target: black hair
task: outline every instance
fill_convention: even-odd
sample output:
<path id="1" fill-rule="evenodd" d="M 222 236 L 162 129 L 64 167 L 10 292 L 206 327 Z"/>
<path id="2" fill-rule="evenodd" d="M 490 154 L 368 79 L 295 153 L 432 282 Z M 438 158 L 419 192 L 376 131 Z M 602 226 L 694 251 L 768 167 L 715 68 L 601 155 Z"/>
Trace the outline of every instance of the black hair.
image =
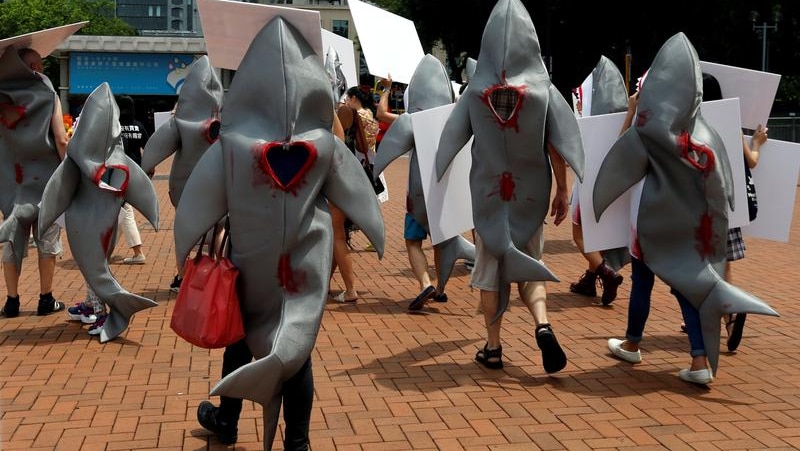
<path id="1" fill-rule="evenodd" d="M 360 88 L 355 86 L 349 88 L 346 92 L 347 95 L 356 98 L 361 102 L 362 106 L 371 110 L 374 116 L 377 114 L 374 99 L 370 94 L 366 93 Z"/>
<path id="2" fill-rule="evenodd" d="M 720 100 L 723 98 L 721 92 L 721 88 L 719 83 L 716 77 L 709 73 L 703 72 L 702 77 L 703 87 L 702 85 L 703 94 L 702 101 L 708 101 Z"/>
<path id="3" fill-rule="evenodd" d="M 135 108 L 134 101 L 131 96 L 125 95 L 119 95 L 116 99 L 120 112 L 120 120 L 124 122 L 129 122 L 134 119 L 135 115 Z"/>

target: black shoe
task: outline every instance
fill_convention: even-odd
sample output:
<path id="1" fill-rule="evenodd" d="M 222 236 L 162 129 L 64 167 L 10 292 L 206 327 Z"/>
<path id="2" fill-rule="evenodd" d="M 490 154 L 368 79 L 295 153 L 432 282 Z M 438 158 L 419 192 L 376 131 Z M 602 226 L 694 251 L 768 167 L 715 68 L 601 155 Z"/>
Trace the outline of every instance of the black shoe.
<path id="1" fill-rule="evenodd" d="M 448 302 L 448 297 L 446 293 L 437 293 L 433 298 L 435 302 L 444 303 Z"/>
<path id="2" fill-rule="evenodd" d="M 172 282 L 170 285 L 170 291 L 174 293 L 178 293 L 181 285 L 182 279 L 179 275 L 175 275 Z"/>
<path id="3" fill-rule="evenodd" d="M 587 270 L 581 277 L 578 282 L 570 284 L 570 291 L 574 293 L 586 296 L 593 297 L 597 296 L 596 287 L 596 283 L 598 276 L 595 272 Z"/>
<path id="4" fill-rule="evenodd" d="M 475 361 L 476 361 L 489 369 L 503 369 L 502 352 L 502 346 L 500 346 L 496 349 L 488 349 L 488 343 L 484 348 L 478 351 L 475 357 Z"/>
<path id="5" fill-rule="evenodd" d="M 51 314 L 55 312 L 60 311 L 65 309 L 65 304 L 54 299 L 51 292 L 46 294 L 40 295 L 37 311 L 37 316 L 43 316 Z"/>
<path id="6" fill-rule="evenodd" d="M 436 295 L 436 291 L 435 287 L 431 285 L 424 289 L 411 303 L 408 308 L 409 311 L 418 311 L 423 308 L 425 303 L 428 299 L 432 298 Z"/>
<path id="7" fill-rule="evenodd" d="M 610 305 L 617 297 L 617 290 L 623 281 L 623 277 L 606 264 L 605 261 L 596 269 L 597 276 L 601 282 L 603 288 L 603 292 L 601 297 L 601 301 L 604 306 Z"/>
<path id="8" fill-rule="evenodd" d="M 218 408 L 208 401 L 204 401 L 199 404 L 197 411 L 197 417 L 199 424 L 209 431 L 214 433 L 220 443 L 228 445 L 237 443 L 238 437 L 238 427 L 234 424 L 230 424 L 218 418 Z"/>
<path id="9" fill-rule="evenodd" d="M 567 359 L 563 350 L 557 340 L 550 324 L 545 323 L 536 327 L 536 338 L 537 344 L 542 352 L 543 366 L 547 373 L 554 373 L 563 369 L 567 363 Z"/>
<path id="10" fill-rule="evenodd" d="M 8 318 L 13 318 L 19 316 L 19 309 L 20 305 L 19 296 L 13 297 L 7 296 L 6 302 L 4 306 L 0 312 Z"/>

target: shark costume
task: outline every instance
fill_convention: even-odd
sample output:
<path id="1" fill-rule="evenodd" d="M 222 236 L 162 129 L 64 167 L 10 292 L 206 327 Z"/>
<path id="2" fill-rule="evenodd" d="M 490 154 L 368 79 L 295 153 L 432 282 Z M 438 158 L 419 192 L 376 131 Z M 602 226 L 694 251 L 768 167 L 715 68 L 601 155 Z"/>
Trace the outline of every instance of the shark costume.
<path id="1" fill-rule="evenodd" d="M 218 139 L 220 124 L 219 117 L 223 96 L 223 90 L 216 73 L 210 63 L 208 56 L 203 55 L 192 63 L 178 98 L 174 114 L 161 126 L 154 133 L 146 143 L 142 158 L 142 169 L 147 173 L 151 173 L 157 165 L 174 153 L 169 179 L 169 197 L 173 206 L 177 206 L 189 176 L 200 158 L 210 145 Z"/>
<path id="2" fill-rule="evenodd" d="M 334 103 L 338 103 L 347 90 L 347 81 L 341 68 L 341 63 L 338 53 L 334 47 L 330 46 L 327 51 L 325 59 L 325 70 L 330 80 Z"/>
<path id="3" fill-rule="evenodd" d="M 252 400 L 262 405 L 264 416 L 264 449 L 271 449 L 276 432 L 282 399 L 282 385 L 308 361 L 316 339 L 327 297 L 332 261 L 333 234 L 327 199 L 337 205 L 358 225 L 382 257 L 384 246 L 384 225 L 378 202 L 365 173 L 348 148 L 331 133 L 334 112 L 330 81 L 320 60 L 297 29 L 281 16 L 275 17 L 256 35 L 243 59 L 226 97 L 219 140 L 207 150 L 190 176 L 176 212 L 175 235 L 177 260 L 183 262 L 198 239 L 222 217 L 230 217 L 231 262 L 239 269 L 239 296 L 246 329 L 246 343 L 256 360 L 227 375 L 213 387 L 211 394 Z"/>
<path id="4" fill-rule="evenodd" d="M 100 332 L 100 342 L 106 342 L 115 338 L 127 328 L 131 318 L 136 312 L 158 305 L 155 301 L 126 291 L 111 274 L 107 261 L 114 249 L 120 208 L 125 201 L 142 213 L 157 231 L 159 214 L 157 197 L 150 179 L 140 167 L 124 153 L 118 107 L 108 84 L 104 82 L 91 93 L 82 109 L 80 123 L 68 145 L 66 157 L 47 183 L 42 200 L 39 221 L 39 230 L 46 230 L 61 214 L 65 214 L 65 229 L 73 257 L 87 283 L 98 297 L 112 308 Z"/>
<path id="5" fill-rule="evenodd" d="M 409 151 L 411 155 L 409 166 L 407 200 L 406 204 L 408 213 L 430 234 L 427 212 L 418 159 L 416 154 L 410 114 L 453 103 L 454 99 L 452 87 L 444 67 L 438 59 L 428 53 L 419 63 L 406 90 L 408 100 L 406 112 L 400 115 L 392 124 L 384 136 L 374 165 L 374 174 L 381 174 L 391 162 Z M 460 259 L 475 260 L 475 246 L 463 237 L 458 235 L 434 246 L 439 257 L 437 265 L 437 282 L 436 293 L 443 294 L 456 260 Z"/>
<path id="6" fill-rule="evenodd" d="M 60 160 L 50 128 L 56 96 L 49 82 L 28 67 L 19 56 L 16 48 L 8 47 L 0 58 L 0 140 L 0 162 L 4 167 L 0 184 L 0 206 L 3 210 L 4 220 L 0 228 L 0 243 L 7 242 L 6 246 L 12 246 L 16 268 L 20 271 L 32 228 L 38 219 L 40 202 L 47 181 L 59 165 Z"/>
<path id="7" fill-rule="evenodd" d="M 595 183 L 593 201 L 596 218 L 600 217 L 609 205 L 624 192 L 644 178 L 638 209 L 631 225 L 635 236 L 630 251 L 671 288 L 684 296 L 699 312 L 704 345 L 713 375 L 716 371 L 719 357 L 720 316 L 732 313 L 754 313 L 777 316 L 775 311 L 758 298 L 724 281 L 728 221 L 726 203 L 733 209 L 733 186 L 730 165 L 721 139 L 717 132 L 706 123 L 699 110 L 702 97 L 702 76 L 697 53 L 684 33 L 677 33 L 667 40 L 656 56 L 640 89 L 637 114 L 633 124 L 614 144 L 602 164 Z"/>
<path id="8" fill-rule="evenodd" d="M 539 43 L 530 15 L 519 0 L 500 0 L 493 9 L 484 31 L 475 73 L 447 121 L 442 133 L 436 157 L 437 178 L 441 179 L 454 157 L 474 133 L 470 182 L 475 229 L 487 249 L 499 261 L 500 303 L 495 320 L 508 308 L 510 282 L 559 280 L 541 262 L 520 251 L 543 224 L 549 208 L 552 177 L 547 145 L 552 144 L 581 180 L 583 176 L 584 160 L 583 147 L 576 119 L 563 96 L 552 84 L 541 57 Z M 510 101 L 509 114 L 500 115 L 495 107 L 499 100 Z"/>

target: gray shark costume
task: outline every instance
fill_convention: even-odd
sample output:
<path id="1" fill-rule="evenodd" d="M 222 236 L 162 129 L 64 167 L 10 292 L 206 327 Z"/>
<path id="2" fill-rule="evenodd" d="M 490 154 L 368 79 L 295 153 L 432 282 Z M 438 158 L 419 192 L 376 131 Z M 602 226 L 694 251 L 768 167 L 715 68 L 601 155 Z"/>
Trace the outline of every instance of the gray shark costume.
<path id="1" fill-rule="evenodd" d="M 200 158 L 210 145 L 218 139 L 220 125 L 219 116 L 223 98 L 223 89 L 207 55 L 203 55 L 192 63 L 178 98 L 174 114 L 168 121 L 158 128 L 146 143 L 142 158 L 142 169 L 147 173 L 152 172 L 157 165 L 174 153 L 169 179 L 169 194 L 172 205 L 177 205 L 189 176 Z"/>
<path id="2" fill-rule="evenodd" d="M 684 33 L 676 33 L 661 47 L 646 77 L 639 94 L 637 115 L 633 125 L 617 140 L 601 165 L 595 184 L 593 198 L 595 214 L 598 219 L 612 202 L 645 176 L 637 218 L 633 225 L 637 234 L 634 251 L 639 252 L 642 261 L 665 283 L 688 299 L 699 311 L 705 349 L 714 375 L 718 365 L 721 315 L 733 313 L 754 313 L 777 316 L 776 312 L 760 299 L 724 281 L 728 222 L 726 201 L 733 210 L 733 186 L 730 165 L 721 139 L 717 132 L 706 123 L 699 110 L 702 97 L 702 76 L 697 53 Z"/>
<path id="3" fill-rule="evenodd" d="M 331 87 L 333 96 L 334 104 L 338 102 L 347 90 L 347 81 L 341 68 L 341 64 L 339 56 L 335 48 L 332 45 L 327 51 L 325 59 L 325 69 L 331 83 Z"/>
<path id="4" fill-rule="evenodd" d="M 374 164 L 374 174 L 381 174 L 391 162 L 407 152 L 411 153 L 408 178 L 407 199 L 407 210 L 429 235 L 430 233 L 418 158 L 416 154 L 410 114 L 453 103 L 454 99 L 452 87 L 444 67 L 438 59 L 428 53 L 419 63 L 406 90 L 409 98 L 406 111 L 394 121 L 384 136 Z M 475 246 L 460 235 L 435 245 L 439 259 L 437 266 L 437 293 L 443 293 L 457 259 L 475 260 Z"/>
<path id="5" fill-rule="evenodd" d="M 335 204 L 363 231 L 382 258 L 384 246 L 384 225 L 378 202 L 365 173 L 348 148 L 331 133 L 334 111 L 329 80 L 322 63 L 299 32 L 281 16 L 275 17 L 256 35 L 226 96 L 220 139 L 207 150 L 190 176 L 176 212 L 175 227 L 176 255 L 182 263 L 196 242 L 213 225 L 228 214 L 230 222 L 231 260 L 240 271 L 238 286 L 248 346 L 256 360 L 227 375 L 212 389 L 211 394 L 252 400 L 262 405 L 264 414 L 264 448 L 271 449 L 279 417 L 282 384 L 304 365 L 314 347 L 327 297 L 332 261 L 333 232 L 326 198 Z"/>
<path id="6" fill-rule="evenodd" d="M 87 283 L 99 298 L 112 308 L 100 334 L 100 342 L 106 342 L 116 337 L 128 327 L 131 318 L 136 312 L 158 305 L 155 301 L 129 292 L 121 287 L 110 272 L 108 258 L 113 252 L 120 208 L 125 201 L 142 213 L 154 227 L 158 228 L 158 201 L 151 180 L 140 167 L 124 153 L 118 107 L 108 84 L 104 82 L 89 95 L 82 109 L 80 123 L 68 145 L 66 157 L 47 183 L 42 199 L 38 230 L 46 230 L 61 214 L 65 214 L 65 229 L 73 257 Z"/>
<path id="7" fill-rule="evenodd" d="M 442 133 L 436 158 L 437 176 L 440 180 L 456 154 L 474 133 L 470 182 L 475 229 L 489 252 L 499 260 L 500 302 L 496 319 L 508 308 L 510 282 L 559 280 L 541 262 L 520 251 L 542 225 L 549 209 L 552 177 L 546 141 L 553 145 L 579 178 L 583 177 L 584 160 L 583 147 L 576 119 L 569 105 L 551 82 L 542 60 L 537 35 L 528 12 L 519 0 L 501 0 L 495 5 L 485 28 L 475 73 L 451 114 Z M 491 101 L 494 93 L 503 94 L 516 102 L 509 116 L 500 117 Z"/>
<path id="8" fill-rule="evenodd" d="M 0 227 L 0 243 L 8 242 L 14 252 L 16 267 L 20 270 L 32 227 L 38 219 L 40 202 L 47 181 L 59 165 L 60 160 L 50 128 L 56 96 L 49 82 L 33 71 L 20 59 L 16 48 L 9 47 L 0 58 L 0 102 L 4 107 L 15 111 L 14 118 L 5 118 L 0 114 L 0 128 L 2 135 L 0 142 L 0 162 L 4 167 L 0 184 L 0 206 L 3 210 L 4 220 Z"/>

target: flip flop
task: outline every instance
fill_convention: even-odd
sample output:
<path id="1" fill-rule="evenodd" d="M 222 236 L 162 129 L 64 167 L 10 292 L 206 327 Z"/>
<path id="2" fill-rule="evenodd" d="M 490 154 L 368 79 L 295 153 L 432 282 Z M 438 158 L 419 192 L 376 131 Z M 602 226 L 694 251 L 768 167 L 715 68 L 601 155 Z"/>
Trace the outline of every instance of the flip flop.
<path id="1" fill-rule="evenodd" d="M 357 297 L 352 299 L 345 299 L 345 292 L 343 291 L 337 295 L 331 298 L 334 301 L 338 303 L 356 303 L 358 299 Z"/>
<path id="2" fill-rule="evenodd" d="M 746 321 L 747 313 L 737 313 L 733 322 L 733 326 L 732 331 L 727 341 L 728 352 L 735 352 L 737 349 L 742 339 L 743 333 L 743 329 Z"/>

